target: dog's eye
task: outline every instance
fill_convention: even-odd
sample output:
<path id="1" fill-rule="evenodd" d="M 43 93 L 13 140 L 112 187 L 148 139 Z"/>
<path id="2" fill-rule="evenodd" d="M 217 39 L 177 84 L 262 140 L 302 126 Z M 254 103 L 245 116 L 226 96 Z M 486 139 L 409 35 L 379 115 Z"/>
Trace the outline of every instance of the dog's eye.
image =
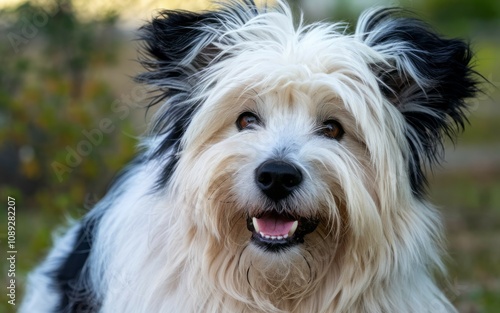
<path id="1" fill-rule="evenodd" d="M 248 112 L 243 112 L 238 118 L 236 122 L 236 124 L 239 130 L 247 129 L 251 129 L 256 125 L 260 124 L 260 120 L 259 119 L 254 113 Z"/>
<path id="2" fill-rule="evenodd" d="M 339 122 L 335 120 L 328 120 L 324 122 L 323 121 L 323 126 L 321 130 L 320 131 L 321 134 L 329 138 L 340 140 L 344 133 L 344 129 L 343 128 Z"/>

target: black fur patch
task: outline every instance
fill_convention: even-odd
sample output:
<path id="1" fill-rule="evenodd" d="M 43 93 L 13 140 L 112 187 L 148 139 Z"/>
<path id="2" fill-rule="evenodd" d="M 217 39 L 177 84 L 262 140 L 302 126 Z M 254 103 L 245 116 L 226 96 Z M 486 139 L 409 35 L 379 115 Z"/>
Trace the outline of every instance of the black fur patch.
<path id="1" fill-rule="evenodd" d="M 65 260 L 55 274 L 55 281 L 58 289 L 60 290 L 61 298 L 59 306 L 57 310 L 58 313 L 90 313 L 98 311 L 98 305 L 92 290 L 88 285 L 86 263 L 91 249 L 96 223 L 92 218 L 82 221 L 80 229 L 76 237 L 73 250 L 67 256 Z"/>
<path id="2" fill-rule="evenodd" d="M 443 155 L 443 141 L 445 136 L 453 140 L 458 132 L 462 131 L 467 120 L 465 113 L 468 108 L 464 100 L 474 96 L 478 90 L 478 75 L 471 67 L 472 52 L 468 44 L 460 39 L 446 39 L 441 37 L 422 21 L 401 16 L 402 11 L 398 9 L 380 9 L 366 25 L 365 30 L 369 35 L 364 36 L 375 49 L 390 51 L 398 60 L 407 60 L 380 74 L 381 89 L 401 111 L 407 123 L 407 138 L 411 152 L 408 166 L 410 174 L 412 189 L 415 195 L 423 196 L 427 183 L 424 173 L 425 164 L 431 165 L 440 161 Z M 390 49 L 391 45 L 395 47 L 403 42 L 409 49 Z"/>

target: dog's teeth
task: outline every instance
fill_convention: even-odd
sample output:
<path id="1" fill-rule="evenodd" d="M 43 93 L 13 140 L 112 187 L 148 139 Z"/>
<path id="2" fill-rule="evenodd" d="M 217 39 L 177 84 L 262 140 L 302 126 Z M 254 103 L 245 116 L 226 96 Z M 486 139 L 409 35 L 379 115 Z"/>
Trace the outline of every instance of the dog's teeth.
<path id="1" fill-rule="evenodd" d="M 265 237 L 264 233 L 260 232 L 260 235 L 263 237 Z"/>
<path id="2" fill-rule="evenodd" d="M 263 236 L 267 239 L 268 239 L 272 238 L 268 235 L 265 235 Z"/>
<path id="3" fill-rule="evenodd" d="M 275 236 L 271 236 L 271 239 L 274 240 L 278 237 Z"/>
<path id="4" fill-rule="evenodd" d="M 294 222 L 291 228 L 288 233 L 288 236 L 292 236 L 295 232 L 297 228 L 298 224 L 298 221 L 294 221 Z"/>
<path id="5" fill-rule="evenodd" d="M 278 240 L 282 240 L 283 238 L 283 236 L 278 236 L 276 237 Z"/>
<path id="6" fill-rule="evenodd" d="M 257 221 L 257 218 L 255 217 L 253 217 L 252 220 L 253 225 L 256 232 L 259 233 L 259 229 Z"/>
<path id="7" fill-rule="evenodd" d="M 288 238 L 288 234 L 286 234 L 284 235 L 283 236 L 284 239 Z"/>

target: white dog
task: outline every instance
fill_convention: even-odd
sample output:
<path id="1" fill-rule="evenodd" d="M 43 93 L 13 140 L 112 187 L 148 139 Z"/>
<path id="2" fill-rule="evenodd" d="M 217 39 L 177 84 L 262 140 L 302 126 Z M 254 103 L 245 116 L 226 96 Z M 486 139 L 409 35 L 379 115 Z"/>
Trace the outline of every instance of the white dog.
<path id="1" fill-rule="evenodd" d="M 166 11 L 141 29 L 147 56 L 142 61 L 148 71 L 137 78 L 139 82 L 154 85 L 161 91 L 161 105 L 139 154 L 96 207 L 59 240 L 45 262 L 29 276 L 28 291 L 21 313 L 54 312 L 146 313 L 165 312 L 266 312 L 419 313 L 456 312 L 452 305 L 437 285 L 432 273 L 443 271 L 440 216 L 426 200 L 424 168 L 439 160 L 443 136 L 453 136 L 464 125 L 465 100 L 477 92 L 477 74 L 470 68 L 471 52 L 466 42 L 439 37 L 425 24 L 397 9 L 369 10 L 361 16 L 354 34 L 347 34 L 345 24 L 320 23 L 295 26 L 289 7 L 282 2 L 273 8 L 258 8 L 251 0 L 230 2 L 214 12 Z"/>

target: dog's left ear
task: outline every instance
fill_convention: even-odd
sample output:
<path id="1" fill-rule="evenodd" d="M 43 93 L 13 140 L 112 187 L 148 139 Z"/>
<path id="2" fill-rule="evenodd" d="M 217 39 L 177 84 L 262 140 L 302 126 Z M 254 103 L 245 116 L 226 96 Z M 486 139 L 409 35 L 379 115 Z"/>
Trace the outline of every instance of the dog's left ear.
<path id="1" fill-rule="evenodd" d="M 195 13 L 184 11 L 165 11 L 141 28 L 141 38 L 144 45 L 143 50 L 143 56 L 140 60 L 142 65 L 149 71 L 138 75 L 135 79 L 139 82 L 157 86 L 167 93 L 164 97 L 180 92 L 189 92 L 193 86 L 192 76 L 199 72 L 209 64 L 217 53 L 216 49 L 211 43 L 216 34 L 214 30 L 221 28 L 221 23 L 214 12 L 202 13 Z"/>
<path id="2" fill-rule="evenodd" d="M 427 160 L 430 164 L 440 160 L 442 153 L 443 135 L 454 138 L 457 132 L 462 130 L 467 119 L 465 113 L 467 106 L 464 99 L 473 97 L 478 90 L 478 75 L 471 67 L 472 54 L 468 44 L 458 39 L 444 39 L 431 30 L 429 26 L 420 20 L 404 17 L 401 9 L 390 8 L 368 11 L 362 15 L 356 29 L 356 36 L 384 56 L 385 60 L 384 64 L 372 64 L 372 69 L 378 77 L 382 92 L 403 114 L 407 124 L 406 135 L 410 149 L 409 168 L 414 194 L 422 194 L 426 182 L 422 169 L 422 162 Z"/>

